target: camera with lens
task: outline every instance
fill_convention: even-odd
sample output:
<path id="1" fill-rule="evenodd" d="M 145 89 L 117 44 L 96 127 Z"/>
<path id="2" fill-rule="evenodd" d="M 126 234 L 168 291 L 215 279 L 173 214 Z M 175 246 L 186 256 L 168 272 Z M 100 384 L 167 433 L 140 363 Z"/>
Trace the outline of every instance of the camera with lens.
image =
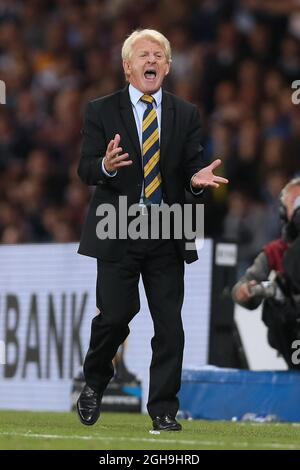
<path id="1" fill-rule="evenodd" d="M 260 297 L 264 299 L 273 299 L 279 302 L 284 302 L 286 298 L 282 289 L 278 284 L 278 283 L 275 278 L 274 280 L 264 281 L 260 283 L 253 285 L 249 285 L 249 289 L 251 296 L 255 296 Z"/>

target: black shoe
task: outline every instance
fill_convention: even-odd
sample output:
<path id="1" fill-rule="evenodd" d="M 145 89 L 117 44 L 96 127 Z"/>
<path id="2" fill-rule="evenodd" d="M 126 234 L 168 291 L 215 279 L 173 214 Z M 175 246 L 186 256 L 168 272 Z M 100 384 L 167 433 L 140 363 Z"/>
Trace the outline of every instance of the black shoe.
<path id="1" fill-rule="evenodd" d="M 160 431 L 181 431 L 182 429 L 182 425 L 177 422 L 175 418 L 174 418 L 169 415 L 162 415 L 164 416 L 159 416 L 153 419 L 153 430 Z"/>
<path id="2" fill-rule="evenodd" d="M 100 415 L 100 407 L 102 398 L 102 394 L 98 393 L 93 390 L 87 385 L 85 385 L 78 399 L 77 404 L 77 410 L 79 418 L 82 424 L 91 425 L 95 424 L 98 419 Z"/>

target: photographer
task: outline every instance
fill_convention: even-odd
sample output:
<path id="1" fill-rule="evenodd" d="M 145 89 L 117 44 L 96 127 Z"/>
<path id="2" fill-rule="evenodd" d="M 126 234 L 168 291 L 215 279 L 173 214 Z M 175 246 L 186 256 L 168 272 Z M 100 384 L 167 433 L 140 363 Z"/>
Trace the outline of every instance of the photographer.
<path id="1" fill-rule="evenodd" d="M 293 351 L 291 347 L 294 340 L 300 339 L 300 177 L 292 179 L 283 189 L 280 198 L 280 215 L 283 221 L 282 238 L 272 241 L 265 245 L 245 274 L 236 284 L 233 288 L 232 295 L 234 301 L 247 309 L 256 309 L 263 300 L 263 310 L 262 319 L 268 329 L 268 343 L 281 354 L 290 369 L 300 369 L 300 365 L 292 363 L 291 359 Z M 275 274 L 273 280 L 266 282 L 270 277 L 271 272 Z"/>

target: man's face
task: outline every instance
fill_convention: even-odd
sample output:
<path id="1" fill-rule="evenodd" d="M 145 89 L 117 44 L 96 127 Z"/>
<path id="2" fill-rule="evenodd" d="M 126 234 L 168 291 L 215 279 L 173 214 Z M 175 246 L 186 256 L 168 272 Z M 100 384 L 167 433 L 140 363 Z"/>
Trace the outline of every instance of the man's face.
<path id="1" fill-rule="evenodd" d="M 284 201 L 287 211 L 287 216 L 288 220 L 291 220 L 294 210 L 294 204 L 297 197 L 300 197 L 300 186 L 292 186 L 288 191 L 285 197 L 285 201 Z"/>
<path id="2" fill-rule="evenodd" d="M 153 94 L 160 88 L 165 76 L 168 74 L 170 67 L 165 55 L 163 48 L 155 41 L 147 39 L 138 39 L 133 45 L 131 58 L 123 61 L 123 67 L 128 80 L 133 86 L 145 94 Z"/>

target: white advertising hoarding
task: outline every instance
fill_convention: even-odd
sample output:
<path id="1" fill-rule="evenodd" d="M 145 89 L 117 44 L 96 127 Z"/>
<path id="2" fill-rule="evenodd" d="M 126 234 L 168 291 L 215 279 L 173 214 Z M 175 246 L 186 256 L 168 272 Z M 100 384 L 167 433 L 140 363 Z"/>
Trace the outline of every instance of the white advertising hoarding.
<path id="1" fill-rule="evenodd" d="M 62 411 L 70 409 L 72 379 L 79 370 L 88 346 L 91 320 L 96 313 L 95 298 L 96 260 L 76 254 L 78 244 L 31 244 L 33 245 L 0 246 L 0 344 L 5 346 L 6 364 L 0 365 L 0 409 L 50 410 Z M 210 291 L 212 244 L 210 240 L 205 240 L 204 246 L 199 255 L 201 260 L 185 267 L 185 300 L 183 310 L 183 319 L 186 338 L 184 360 L 184 367 L 205 365 L 207 360 L 209 325 Z M 153 328 L 142 284 L 140 285 L 141 309 L 130 325 L 131 332 L 127 344 L 125 355 L 125 362 L 129 370 L 137 375 L 142 382 L 143 410 L 147 400 L 151 347 L 150 342 L 153 335 Z"/>

